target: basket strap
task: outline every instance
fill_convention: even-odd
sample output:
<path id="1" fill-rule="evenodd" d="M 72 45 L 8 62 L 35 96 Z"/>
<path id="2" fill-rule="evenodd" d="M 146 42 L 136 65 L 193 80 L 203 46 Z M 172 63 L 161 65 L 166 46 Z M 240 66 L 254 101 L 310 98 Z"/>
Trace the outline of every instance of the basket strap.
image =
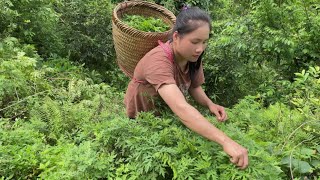
<path id="1" fill-rule="evenodd" d="M 159 40 L 158 39 L 158 43 L 165 52 L 167 56 L 171 62 L 172 63 L 174 63 L 174 60 L 173 53 L 170 47 L 165 44 Z"/>
<path id="2" fill-rule="evenodd" d="M 148 81 L 139 80 L 135 78 L 133 78 L 133 79 L 135 83 L 146 84 L 147 82 Z"/>

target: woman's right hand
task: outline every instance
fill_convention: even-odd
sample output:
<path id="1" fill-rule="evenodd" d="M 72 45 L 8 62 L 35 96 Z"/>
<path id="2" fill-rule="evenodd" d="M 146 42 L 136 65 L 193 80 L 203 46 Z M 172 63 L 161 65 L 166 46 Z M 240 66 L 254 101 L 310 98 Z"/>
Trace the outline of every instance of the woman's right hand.
<path id="1" fill-rule="evenodd" d="M 230 156 L 231 156 L 230 160 L 233 164 L 237 165 L 240 169 L 244 169 L 248 166 L 249 162 L 248 157 L 248 153 L 247 149 L 243 147 L 234 141 L 233 140 L 229 140 L 223 144 L 223 150 Z"/>

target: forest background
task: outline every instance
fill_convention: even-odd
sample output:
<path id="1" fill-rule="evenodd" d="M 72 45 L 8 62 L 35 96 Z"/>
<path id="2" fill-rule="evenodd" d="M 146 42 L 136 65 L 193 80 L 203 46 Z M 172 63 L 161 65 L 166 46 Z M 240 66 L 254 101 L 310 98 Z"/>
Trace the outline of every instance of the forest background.
<path id="1" fill-rule="evenodd" d="M 211 122 L 249 150 L 250 166 L 245 170 L 240 170 L 230 163 L 228 157 L 218 145 L 203 138 L 184 127 L 168 108 L 160 119 L 149 113 L 141 113 L 136 121 L 129 120 L 124 114 L 123 97 L 129 79 L 119 70 L 113 45 L 111 24 L 112 10 L 119 1 L 113 0 L 1 0 L 0 5 L 0 176 L 1 180 L 14 179 L 267 179 L 320 179 L 320 31 L 320 4 L 318 0 L 213 0 L 209 1 L 191 0 L 161 0 L 151 1 L 162 5 L 177 15 L 183 2 L 208 11 L 213 20 L 213 30 L 204 59 L 204 65 L 206 81 L 204 88 L 207 94 L 217 103 L 226 106 L 230 120 L 224 124 L 218 123 L 208 111 L 191 101 Z"/>

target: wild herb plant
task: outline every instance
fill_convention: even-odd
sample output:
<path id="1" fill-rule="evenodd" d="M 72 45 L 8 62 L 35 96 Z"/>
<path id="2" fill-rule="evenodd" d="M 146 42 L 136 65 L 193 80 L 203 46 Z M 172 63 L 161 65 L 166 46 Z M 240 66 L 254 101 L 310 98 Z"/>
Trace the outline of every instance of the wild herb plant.
<path id="1" fill-rule="evenodd" d="M 161 20 L 161 19 L 153 17 L 146 17 L 138 15 L 128 15 L 126 14 L 121 20 L 129 26 L 137 29 L 141 31 L 148 32 L 163 32 L 168 31 L 170 27 Z"/>

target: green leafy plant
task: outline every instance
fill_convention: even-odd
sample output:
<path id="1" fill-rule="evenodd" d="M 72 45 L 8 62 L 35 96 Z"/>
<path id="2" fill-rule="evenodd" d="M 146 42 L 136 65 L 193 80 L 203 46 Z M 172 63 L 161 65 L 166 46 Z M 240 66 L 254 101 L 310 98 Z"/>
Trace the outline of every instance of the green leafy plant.
<path id="1" fill-rule="evenodd" d="M 213 97 L 217 97 L 217 100 L 228 106 L 237 103 L 237 99 L 244 97 L 246 95 L 254 95 L 256 90 L 265 87 L 260 85 L 266 83 L 274 84 L 278 80 L 282 80 L 293 81 L 295 73 L 314 65 L 319 64 L 319 33 L 313 33 L 320 30 L 317 3 L 315 0 L 298 2 L 292 1 L 278 1 L 268 0 L 266 1 L 250 1 L 242 2 L 221 1 L 220 7 L 213 10 L 214 14 L 213 19 L 213 35 L 209 43 L 205 59 L 205 71 L 208 82 L 206 88 L 207 93 Z"/>
<path id="2" fill-rule="evenodd" d="M 121 20 L 125 23 L 131 27 L 135 28 L 142 31 L 149 32 L 164 32 L 168 30 L 169 30 L 169 26 L 164 23 L 161 19 L 153 17 L 146 17 L 138 15 L 128 15 L 126 14 Z"/>

